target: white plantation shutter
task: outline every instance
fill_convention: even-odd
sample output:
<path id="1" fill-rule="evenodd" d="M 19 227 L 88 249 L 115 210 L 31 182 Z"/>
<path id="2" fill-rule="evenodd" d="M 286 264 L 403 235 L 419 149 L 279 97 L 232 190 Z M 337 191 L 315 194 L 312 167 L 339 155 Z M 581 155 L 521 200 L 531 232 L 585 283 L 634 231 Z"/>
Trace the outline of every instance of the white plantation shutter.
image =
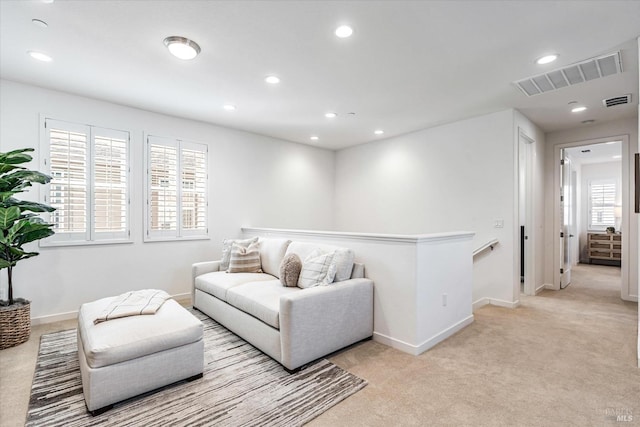
<path id="1" fill-rule="evenodd" d="M 57 210 L 49 215 L 56 234 L 41 243 L 45 246 L 49 244 L 85 244 L 100 240 L 109 241 L 126 241 L 129 236 L 129 185 L 128 181 L 129 169 L 129 132 L 106 129 L 49 119 L 45 119 L 46 134 L 44 156 L 44 168 L 52 177 L 45 195 L 45 201 Z"/>
<path id="2" fill-rule="evenodd" d="M 615 210 L 616 188 L 615 181 L 611 180 L 593 181 L 589 183 L 589 229 L 594 230 L 603 230 L 610 226 L 614 226 L 615 222 Z"/>
<path id="3" fill-rule="evenodd" d="M 49 185 L 48 197 L 44 200 L 57 210 L 52 213 L 50 220 L 54 225 L 53 229 L 58 240 L 87 240 L 89 236 L 87 224 L 88 206 L 87 194 L 88 190 L 89 136 L 90 130 L 88 126 L 74 125 L 50 121 L 48 125 L 49 155 L 49 173 L 52 178 Z"/>
<path id="4" fill-rule="evenodd" d="M 147 140 L 147 160 L 148 164 L 147 189 L 147 228 L 146 235 L 149 240 L 177 239 L 202 236 L 207 236 L 207 159 L 207 145 L 148 135 Z"/>
<path id="5" fill-rule="evenodd" d="M 128 178 L 128 133 L 120 131 L 93 128 L 94 154 L 94 195 L 93 199 L 95 235 L 97 239 L 109 239 L 125 237 L 128 232 L 128 213 L 129 201 L 127 176 Z"/>
<path id="6" fill-rule="evenodd" d="M 197 144 L 182 142 L 181 150 L 182 200 L 181 208 L 182 212 L 182 227 L 183 235 L 206 233 L 207 223 L 207 202 L 206 198 L 207 186 L 207 148 L 201 144 Z"/>

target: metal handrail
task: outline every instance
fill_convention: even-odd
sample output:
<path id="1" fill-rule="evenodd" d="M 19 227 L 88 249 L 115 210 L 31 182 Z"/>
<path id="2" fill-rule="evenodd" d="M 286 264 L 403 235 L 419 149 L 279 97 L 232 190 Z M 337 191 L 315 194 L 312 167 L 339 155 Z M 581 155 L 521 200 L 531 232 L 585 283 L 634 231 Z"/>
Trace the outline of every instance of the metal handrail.
<path id="1" fill-rule="evenodd" d="M 494 238 L 486 243 L 475 250 L 474 249 L 473 255 L 474 257 L 479 254 L 490 248 L 492 250 L 495 248 L 493 247 L 499 243 L 498 238 Z"/>

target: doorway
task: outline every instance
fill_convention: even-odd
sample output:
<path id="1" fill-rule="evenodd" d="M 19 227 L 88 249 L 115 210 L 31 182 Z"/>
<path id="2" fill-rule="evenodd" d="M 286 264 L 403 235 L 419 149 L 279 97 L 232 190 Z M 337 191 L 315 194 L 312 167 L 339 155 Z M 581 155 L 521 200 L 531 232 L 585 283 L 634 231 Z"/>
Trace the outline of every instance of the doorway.
<path id="1" fill-rule="evenodd" d="M 555 157 L 558 165 L 555 169 L 556 188 L 554 224 L 555 235 L 554 272 L 554 290 L 564 289 L 571 281 L 571 268 L 579 263 L 620 267 L 620 295 L 622 299 L 629 299 L 629 265 L 629 227 L 628 208 L 629 198 L 628 137 L 627 135 L 564 144 L 555 147 Z"/>
<path id="2" fill-rule="evenodd" d="M 534 140 L 529 137 L 520 130 L 518 144 L 518 206 L 519 232 L 518 246 L 519 250 L 520 292 L 526 295 L 535 295 L 535 281 L 533 277 L 534 265 L 534 243 L 535 235 L 534 231 L 533 206 L 533 194 L 534 196 L 533 178 Z"/>

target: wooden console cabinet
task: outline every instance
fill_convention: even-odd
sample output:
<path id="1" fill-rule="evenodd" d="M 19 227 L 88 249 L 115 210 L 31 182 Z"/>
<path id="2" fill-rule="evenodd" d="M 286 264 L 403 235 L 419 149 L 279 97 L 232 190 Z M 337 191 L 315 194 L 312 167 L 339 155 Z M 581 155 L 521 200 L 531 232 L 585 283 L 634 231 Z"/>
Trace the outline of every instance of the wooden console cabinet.
<path id="1" fill-rule="evenodd" d="M 622 234 L 596 233 L 588 233 L 588 254 L 590 263 L 595 260 L 606 261 L 615 261 L 618 265 L 621 263 L 622 247 Z"/>

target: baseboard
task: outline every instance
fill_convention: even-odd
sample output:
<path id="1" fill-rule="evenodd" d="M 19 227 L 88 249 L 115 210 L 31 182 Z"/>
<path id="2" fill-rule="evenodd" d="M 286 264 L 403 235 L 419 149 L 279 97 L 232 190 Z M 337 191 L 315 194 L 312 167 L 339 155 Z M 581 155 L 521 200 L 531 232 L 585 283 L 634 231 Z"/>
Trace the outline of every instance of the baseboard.
<path id="1" fill-rule="evenodd" d="M 32 326 L 51 323 L 68 320 L 76 319 L 78 314 L 78 310 L 68 312 L 36 317 L 31 318 L 31 324 Z M 178 302 L 183 305 L 191 305 L 191 294 L 189 291 L 188 293 L 184 293 L 172 295 L 172 298 Z"/>
<path id="2" fill-rule="evenodd" d="M 509 308 L 517 308 L 520 304 L 519 300 L 512 302 L 504 300 L 492 298 L 484 297 L 472 303 L 472 309 L 474 312 L 478 309 L 486 305 L 492 305 Z"/>
<path id="3" fill-rule="evenodd" d="M 543 287 L 544 289 L 553 290 L 558 290 L 560 289 L 552 284 L 544 284 Z"/>
<path id="4" fill-rule="evenodd" d="M 395 338 L 376 332 L 373 333 L 373 340 L 380 343 L 391 347 L 412 355 L 416 356 L 435 346 L 436 345 L 465 327 L 472 323 L 474 319 L 474 315 L 469 315 L 469 316 L 435 335 L 422 343 L 417 345 L 411 344 Z"/>
<path id="5" fill-rule="evenodd" d="M 544 290 L 545 290 L 547 285 L 543 284 L 543 285 L 535 289 L 535 291 L 534 295 L 537 295 Z"/>

